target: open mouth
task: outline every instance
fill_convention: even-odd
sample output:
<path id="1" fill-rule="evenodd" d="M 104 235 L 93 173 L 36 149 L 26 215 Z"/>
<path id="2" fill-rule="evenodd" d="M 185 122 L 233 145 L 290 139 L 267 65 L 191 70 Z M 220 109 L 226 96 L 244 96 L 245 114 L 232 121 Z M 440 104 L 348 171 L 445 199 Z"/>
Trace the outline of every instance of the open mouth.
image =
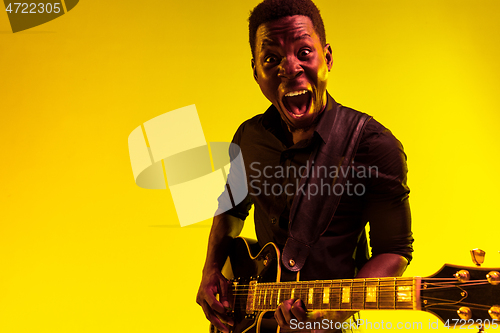
<path id="1" fill-rule="evenodd" d="M 287 93 L 282 99 L 282 102 L 288 112 L 292 117 L 296 119 L 300 118 L 306 114 L 310 108 L 311 100 L 311 92 L 307 90 L 298 90 L 300 91 L 295 91 Z"/>

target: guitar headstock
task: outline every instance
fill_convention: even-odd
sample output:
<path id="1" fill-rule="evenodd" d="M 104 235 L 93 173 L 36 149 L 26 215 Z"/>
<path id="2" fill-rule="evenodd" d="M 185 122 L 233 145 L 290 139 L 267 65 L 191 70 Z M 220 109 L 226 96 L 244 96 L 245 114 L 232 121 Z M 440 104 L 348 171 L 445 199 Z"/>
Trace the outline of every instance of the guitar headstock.
<path id="1" fill-rule="evenodd" d="M 472 266 L 469 267 L 446 264 L 435 274 L 426 278 L 421 278 L 421 309 L 432 313 L 439 317 L 443 322 L 455 321 L 459 320 L 463 322 L 482 324 L 486 324 L 500 321 L 500 268 L 490 268 L 478 267 L 484 262 L 484 251 L 477 249 L 471 251 L 472 259 L 476 267 Z"/>

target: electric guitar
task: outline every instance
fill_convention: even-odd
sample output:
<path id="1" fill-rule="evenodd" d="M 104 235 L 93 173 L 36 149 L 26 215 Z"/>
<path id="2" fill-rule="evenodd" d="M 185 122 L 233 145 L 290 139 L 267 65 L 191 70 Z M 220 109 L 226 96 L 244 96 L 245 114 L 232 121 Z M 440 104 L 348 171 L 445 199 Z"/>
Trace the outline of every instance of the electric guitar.
<path id="1" fill-rule="evenodd" d="M 491 269 L 479 267 L 464 267 L 446 264 L 434 275 L 423 278 L 419 277 L 375 278 L 311 281 L 300 281 L 280 282 L 286 270 L 281 270 L 279 250 L 274 243 L 269 243 L 256 253 L 254 245 L 242 238 L 236 238 L 233 243 L 228 260 L 222 274 L 231 281 L 229 298 L 232 302 L 232 316 L 235 323 L 230 333 L 260 333 L 277 331 L 277 325 L 266 331 L 265 317 L 271 318 L 278 305 L 287 299 L 300 298 L 306 306 L 308 311 L 323 310 L 357 311 L 373 309 L 378 310 L 418 310 L 430 312 L 450 327 L 473 324 L 479 326 L 481 331 L 483 326 L 497 327 L 500 323 L 500 269 Z M 480 265 L 485 254 L 480 250 L 473 250 L 481 252 L 475 264 Z M 218 329 L 211 324 L 210 333 L 220 333 Z"/>

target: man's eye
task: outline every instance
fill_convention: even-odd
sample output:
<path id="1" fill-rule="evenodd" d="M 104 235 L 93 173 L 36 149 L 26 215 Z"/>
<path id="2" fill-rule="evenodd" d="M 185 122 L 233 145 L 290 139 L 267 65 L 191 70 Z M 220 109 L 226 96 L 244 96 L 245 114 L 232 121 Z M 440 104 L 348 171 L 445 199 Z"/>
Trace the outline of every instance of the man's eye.
<path id="1" fill-rule="evenodd" d="M 277 57 L 275 56 L 266 56 L 264 60 L 265 63 L 273 63 L 277 61 Z"/>
<path id="2" fill-rule="evenodd" d="M 308 49 L 304 49 L 299 52 L 299 56 L 302 57 L 308 56 L 311 52 L 312 51 Z"/>

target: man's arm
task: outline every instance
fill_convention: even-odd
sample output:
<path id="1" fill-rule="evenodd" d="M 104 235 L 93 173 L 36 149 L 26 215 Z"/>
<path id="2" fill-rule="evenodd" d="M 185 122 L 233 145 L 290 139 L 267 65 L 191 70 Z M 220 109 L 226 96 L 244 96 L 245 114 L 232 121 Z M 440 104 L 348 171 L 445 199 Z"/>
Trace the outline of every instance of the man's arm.
<path id="1" fill-rule="evenodd" d="M 398 277 L 402 275 L 406 268 L 408 264 L 408 260 L 402 256 L 397 254 L 389 253 L 382 253 L 371 258 L 362 268 L 357 275 L 356 278 L 369 278 L 392 277 Z"/>
<path id="2" fill-rule="evenodd" d="M 233 321 L 226 314 L 226 309 L 230 307 L 227 297 L 228 291 L 228 281 L 221 275 L 221 270 L 226 260 L 228 253 L 228 249 L 233 238 L 239 235 L 243 227 L 243 220 L 227 214 L 223 213 L 214 217 L 209 239 L 206 261 L 203 270 L 202 279 L 197 296 L 197 303 L 202 307 L 207 319 L 219 329 L 224 332 L 229 332 L 228 328 L 223 324 L 226 323 L 233 325 Z M 215 297 L 219 293 L 219 302 Z"/>

